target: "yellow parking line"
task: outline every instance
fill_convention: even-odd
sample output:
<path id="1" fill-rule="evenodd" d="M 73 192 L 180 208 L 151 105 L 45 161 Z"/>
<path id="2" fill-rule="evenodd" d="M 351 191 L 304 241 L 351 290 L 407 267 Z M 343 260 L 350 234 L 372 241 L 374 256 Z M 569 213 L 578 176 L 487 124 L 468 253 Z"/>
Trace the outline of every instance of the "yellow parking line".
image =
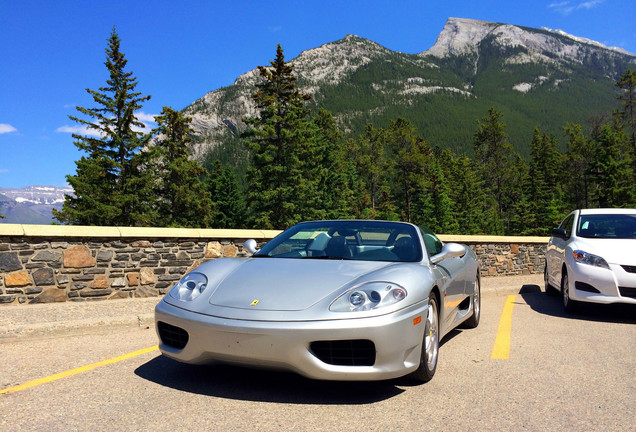
<path id="1" fill-rule="evenodd" d="M 512 322 L 512 315 L 515 299 L 515 295 L 509 295 L 504 306 L 496 338 L 491 357 L 493 359 L 509 359 L 511 326 Z"/>
<path id="2" fill-rule="evenodd" d="M 158 346 L 157 345 L 140 350 L 102 361 L 73 369 L 46 377 L 15 386 L 0 390 L 0 395 L 8 394 L 23 390 L 70 376 L 95 369 L 99 367 L 115 363 L 157 350 Z"/>

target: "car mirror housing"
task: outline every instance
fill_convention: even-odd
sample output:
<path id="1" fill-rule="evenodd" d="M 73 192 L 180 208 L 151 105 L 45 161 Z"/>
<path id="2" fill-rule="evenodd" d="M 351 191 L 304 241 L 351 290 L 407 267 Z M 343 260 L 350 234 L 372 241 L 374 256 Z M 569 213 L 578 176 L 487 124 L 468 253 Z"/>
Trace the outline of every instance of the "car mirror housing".
<path id="1" fill-rule="evenodd" d="M 556 228 L 552 230 L 552 236 L 564 239 L 568 238 L 567 237 L 566 230 L 561 228 Z"/>
<path id="2" fill-rule="evenodd" d="M 447 258 L 457 257 L 461 257 L 465 255 L 467 249 L 463 245 L 456 243 L 448 243 L 444 244 L 440 252 L 432 257 L 431 258 L 431 263 L 436 264 Z"/>
<path id="3" fill-rule="evenodd" d="M 246 240 L 243 244 L 243 247 L 249 251 L 252 254 L 256 253 L 259 249 L 257 248 L 257 244 L 256 240 L 252 239 L 248 239 L 250 240 Z"/>

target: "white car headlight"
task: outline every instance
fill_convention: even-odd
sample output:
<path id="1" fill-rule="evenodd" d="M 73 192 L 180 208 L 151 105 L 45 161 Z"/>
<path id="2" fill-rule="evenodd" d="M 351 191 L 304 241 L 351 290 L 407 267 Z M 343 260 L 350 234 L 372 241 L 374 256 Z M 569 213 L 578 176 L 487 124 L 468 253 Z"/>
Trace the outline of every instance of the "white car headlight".
<path id="1" fill-rule="evenodd" d="M 205 289 L 208 283 L 207 277 L 201 273 L 193 272 L 186 275 L 170 290 L 169 295 L 176 299 L 184 301 L 191 301 L 198 297 Z"/>
<path id="2" fill-rule="evenodd" d="M 609 269 L 609 266 L 605 259 L 599 256 L 591 254 L 581 250 L 574 250 L 573 253 L 574 260 L 579 263 L 585 264 L 598 267 Z"/>
<path id="3" fill-rule="evenodd" d="M 402 286 L 389 282 L 367 282 L 350 289 L 335 300 L 330 307 L 330 311 L 338 312 L 366 311 L 392 305 L 406 298 L 407 292 Z"/>

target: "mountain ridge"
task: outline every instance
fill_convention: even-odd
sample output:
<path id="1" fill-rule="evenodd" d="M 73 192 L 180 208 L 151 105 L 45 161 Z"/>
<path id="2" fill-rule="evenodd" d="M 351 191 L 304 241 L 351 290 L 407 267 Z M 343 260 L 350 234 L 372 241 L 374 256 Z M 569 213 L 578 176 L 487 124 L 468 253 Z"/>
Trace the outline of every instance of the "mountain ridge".
<path id="1" fill-rule="evenodd" d="M 614 82 L 625 69 L 636 64 L 636 56 L 584 38 L 553 30 L 532 28 L 460 18 L 449 18 L 433 46 L 419 53 L 409 54 L 393 51 L 375 42 L 350 34 L 339 40 L 303 51 L 289 62 L 294 66 L 300 92 L 311 94 L 310 108 L 323 107 L 331 111 L 344 132 L 354 136 L 370 122 L 386 128 L 391 119 L 401 116 L 411 120 L 422 136 L 437 145 L 470 154 L 475 121 L 485 115 L 491 105 L 502 111 L 512 126 L 511 141 L 524 157 L 528 155 L 526 140 L 536 126 L 549 133 L 558 134 L 565 122 L 583 122 L 588 118 L 613 108 Z M 195 131 L 193 149 L 194 157 L 201 160 L 213 149 L 245 129 L 243 118 L 257 116 L 252 96 L 260 75 L 256 68 L 239 76 L 232 85 L 208 92 L 184 109 L 184 113 L 193 118 L 192 126 Z"/>
<path id="2" fill-rule="evenodd" d="M 59 187 L 35 185 L 21 188 L 6 188 L 0 187 L 0 213 L 6 217 L 0 220 L 0 223 L 39 224 L 50 224 L 54 222 L 52 214 L 52 209 L 61 209 L 64 201 L 64 195 L 73 195 L 73 189 L 69 187 Z"/>
<path id="3" fill-rule="evenodd" d="M 635 56 L 635 54 L 618 47 L 609 47 L 599 42 L 586 38 L 572 35 L 561 30 L 555 30 L 544 27 L 537 29 L 517 25 L 484 21 L 462 18 L 452 18 L 448 19 L 435 44 L 429 49 L 419 54 L 426 55 L 444 56 L 450 54 L 465 53 L 466 47 L 474 46 L 487 36 L 493 34 L 501 35 L 508 38 L 508 43 L 520 45 L 536 49 L 550 50 L 560 46 L 553 40 L 564 38 L 580 44 L 587 45 L 598 49 L 612 51 L 622 55 Z M 537 38 L 523 39 L 523 37 L 533 33 L 538 35 L 544 31 L 544 38 Z M 452 43 L 459 42 L 459 44 Z"/>

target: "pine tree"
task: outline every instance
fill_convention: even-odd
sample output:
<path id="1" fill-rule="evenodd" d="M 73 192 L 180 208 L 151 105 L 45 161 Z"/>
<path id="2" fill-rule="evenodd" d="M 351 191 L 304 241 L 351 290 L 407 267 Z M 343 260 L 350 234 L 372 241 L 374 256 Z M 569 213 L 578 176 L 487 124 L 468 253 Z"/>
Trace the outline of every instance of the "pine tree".
<path id="1" fill-rule="evenodd" d="M 415 130 L 409 120 L 399 118 L 391 122 L 390 127 L 386 135 L 386 148 L 389 154 L 387 161 L 387 167 L 392 174 L 392 183 L 394 187 L 394 195 L 403 220 L 412 223 L 416 218 L 415 203 L 418 194 L 424 193 L 425 183 L 424 173 L 427 161 L 430 157 L 431 152 L 428 144 L 415 134 Z"/>
<path id="2" fill-rule="evenodd" d="M 347 156 L 345 163 L 346 176 L 348 181 L 348 187 L 352 192 L 352 197 L 350 203 L 350 207 L 354 217 L 358 219 L 375 219 L 375 212 L 372 208 L 370 195 L 367 190 L 365 182 L 361 175 L 360 166 L 360 158 L 362 155 L 358 141 L 352 138 L 344 142 L 345 153 Z"/>
<path id="3" fill-rule="evenodd" d="M 354 215 L 353 207 L 354 194 L 350 186 L 352 182 L 350 160 L 347 156 L 342 133 L 338 129 L 334 117 L 329 111 L 321 108 L 312 120 L 317 129 L 317 147 L 322 155 L 318 166 L 319 174 L 319 180 L 318 191 L 321 197 L 322 207 L 325 211 L 327 219 L 350 218 Z"/>
<path id="4" fill-rule="evenodd" d="M 116 225 L 127 226 L 148 224 L 152 220 L 151 195 L 147 175 L 143 175 L 144 156 L 140 150 L 147 145 L 151 135 L 134 130 L 144 126 L 134 115 L 150 97 L 135 91 L 137 83 L 131 72 L 125 72 L 127 61 L 120 49 L 120 39 L 113 27 L 106 51 L 106 66 L 110 75 L 105 85 L 97 91 L 87 89 L 97 106 L 93 108 L 76 107 L 78 111 L 89 119 L 68 116 L 72 120 L 94 132 L 99 136 L 73 134 L 75 146 L 85 153 L 77 162 L 76 175 L 68 175 L 67 180 L 74 191 L 72 196 L 67 195 L 61 211 L 53 210 L 54 218 L 63 223 L 90 225 Z"/>
<path id="5" fill-rule="evenodd" d="M 592 190 L 590 176 L 590 164 L 593 158 L 594 149 L 590 139 L 583 133 L 581 125 L 568 123 L 564 127 L 564 132 L 568 139 L 567 150 L 564 156 L 564 161 L 565 174 L 563 177 L 563 189 L 565 194 L 567 207 L 572 208 L 589 208 L 591 204 L 590 194 Z"/>
<path id="6" fill-rule="evenodd" d="M 514 204 L 519 197 L 521 187 L 518 166 L 522 161 L 508 140 L 508 136 L 505 130 L 506 125 L 501 121 L 502 113 L 490 107 L 488 116 L 481 119 L 474 137 L 475 160 L 484 183 L 485 189 L 491 193 L 497 204 L 498 217 L 504 224 L 504 232 L 491 232 L 495 234 L 510 233 L 510 220 L 514 211 Z"/>
<path id="7" fill-rule="evenodd" d="M 450 233 L 456 230 L 458 225 L 456 220 L 453 217 L 452 210 L 454 203 L 450 197 L 449 188 L 439 161 L 433 155 L 427 164 L 426 171 L 426 187 L 423 193 L 428 194 L 431 202 L 430 213 L 425 215 L 425 219 L 415 221 L 418 223 L 423 223 L 435 232 L 442 233 Z"/>
<path id="8" fill-rule="evenodd" d="M 483 182 L 474 165 L 473 161 L 465 155 L 456 156 L 448 149 L 442 150 L 436 149 L 436 158 L 447 180 L 449 197 L 452 204 L 451 213 L 456 226 L 453 231 L 447 231 L 448 234 L 484 234 L 489 232 L 489 227 L 497 226 L 497 221 L 489 220 L 487 216 L 497 207 L 492 201 L 488 201 L 487 196 L 483 188 Z"/>
<path id="9" fill-rule="evenodd" d="M 213 207 L 212 226 L 215 228 L 230 228 L 237 229 L 246 227 L 245 204 L 242 193 L 237 181 L 236 176 L 230 167 L 223 167 L 220 161 L 216 160 L 212 164 L 206 184 L 206 187 L 211 196 Z"/>
<path id="10" fill-rule="evenodd" d="M 632 168 L 633 160 L 628 151 L 629 140 L 622 125 L 615 122 L 609 124 L 605 124 L 593 132 L 593 158 L 590 164 L 590 174 L 594 187 L 592 194 L 595 205 L 601 208 L 608 207 L 632 207 L 635 203 L 635 190 Z"/>
<path id="11" fill-rule="evenodd" d="M 526 230 L 525 234 L 548 235 L 553 227 L 557 225 L 564 215 L 565 207 L 562 201 L 563 196 L 560 181 L 560 171 L 556 168 L 562 166 L 562 157 L 557 148 L 555 136 L 550 136 L 535 129 L 531 146 L 531 159 L 527 181 L 526 193 L 529 194 L 528 201 L 530 201 L 529 210 L 532 220 L 525 219 Z M 522 213 L 518 209 L 517 213 Z"/>
<path id="12" fill-rule="evenodd" d="M 398 221 L 401 220 L 400 213 L 400 209 L 396 205 L 392 196 L 390 185 L 387 183 L 383 183 L 379 189 L 379 195 L 377 203 L 377 207 L 373 213 L 373 219 Z"/>
<path id="13" fill-rule="evenodd" d="M 152 158 L 148 165 L 157 176 L 158 180 L 155 184 L 155 196 L 157 211 L 155 225 L 162 226 L 185 227 L 210 227 L 212 212 L 210 196 L 200 178 L 205 171 L 196 161 L 191 159 L 188 144 L 192 141 L 191 136 L 193 132 L 190 126 L 191 118 L 185 116 L 169 107 L 164 107 L 160 116 L 155 117 L 158 125 L 156 130 L 157 138 L 151 150 Z"/>
<path id="14" fill-rule="evenodd" d="M 301 94 L 298 90 L 292 66 L 285 61 L 282 48 L 278 44 L 275 60 L 270 62 L 271 68 L 259 66 L 259 72 L 262 79 L 254 96 L 259 116 L 244 120 L 251 128 L 246 134 L 248 148 L 251 152 L 251 164 L 248 170 L 249 196 L 250 208 L 256 227 L 282 229 L 305 219 L 322 218 L 325 213 L 321 208 L 320 197 L 318 192 L 319 174 L 317 167 L 321 156 L 316 141 L 316 130 L 309 117 L 309 110 L 304 106 L 310 95 Z"/>
<path id="15" fill-rule="evenodd" d="M 361 217 L 374 219 L 381 196 L 383 195 L 382 199 L 387 199 L 387 191 L 381 192 L 381 188 L 387 181 L 387 156 L 385 151 L 386 131 L 380 128 L 375 128 L 372 124 L 368 124 L 364 132 L 357 140 L 349 142 L 348 153 L 355 162 L 358 178 L 364 189 L 365 204 L 366 209 L 362 212 Z"/>
<path id="16" fill-rule="evenodd" d="M 624 118 L 631 133 L 631 139 L 633 155 L 636 157 L 636 71 L 632 70 L 628 70 L 622 75 L 621 75 L 615 85 L 621 90 L 618 98 L 623 108 L 620 114 Z"/>

